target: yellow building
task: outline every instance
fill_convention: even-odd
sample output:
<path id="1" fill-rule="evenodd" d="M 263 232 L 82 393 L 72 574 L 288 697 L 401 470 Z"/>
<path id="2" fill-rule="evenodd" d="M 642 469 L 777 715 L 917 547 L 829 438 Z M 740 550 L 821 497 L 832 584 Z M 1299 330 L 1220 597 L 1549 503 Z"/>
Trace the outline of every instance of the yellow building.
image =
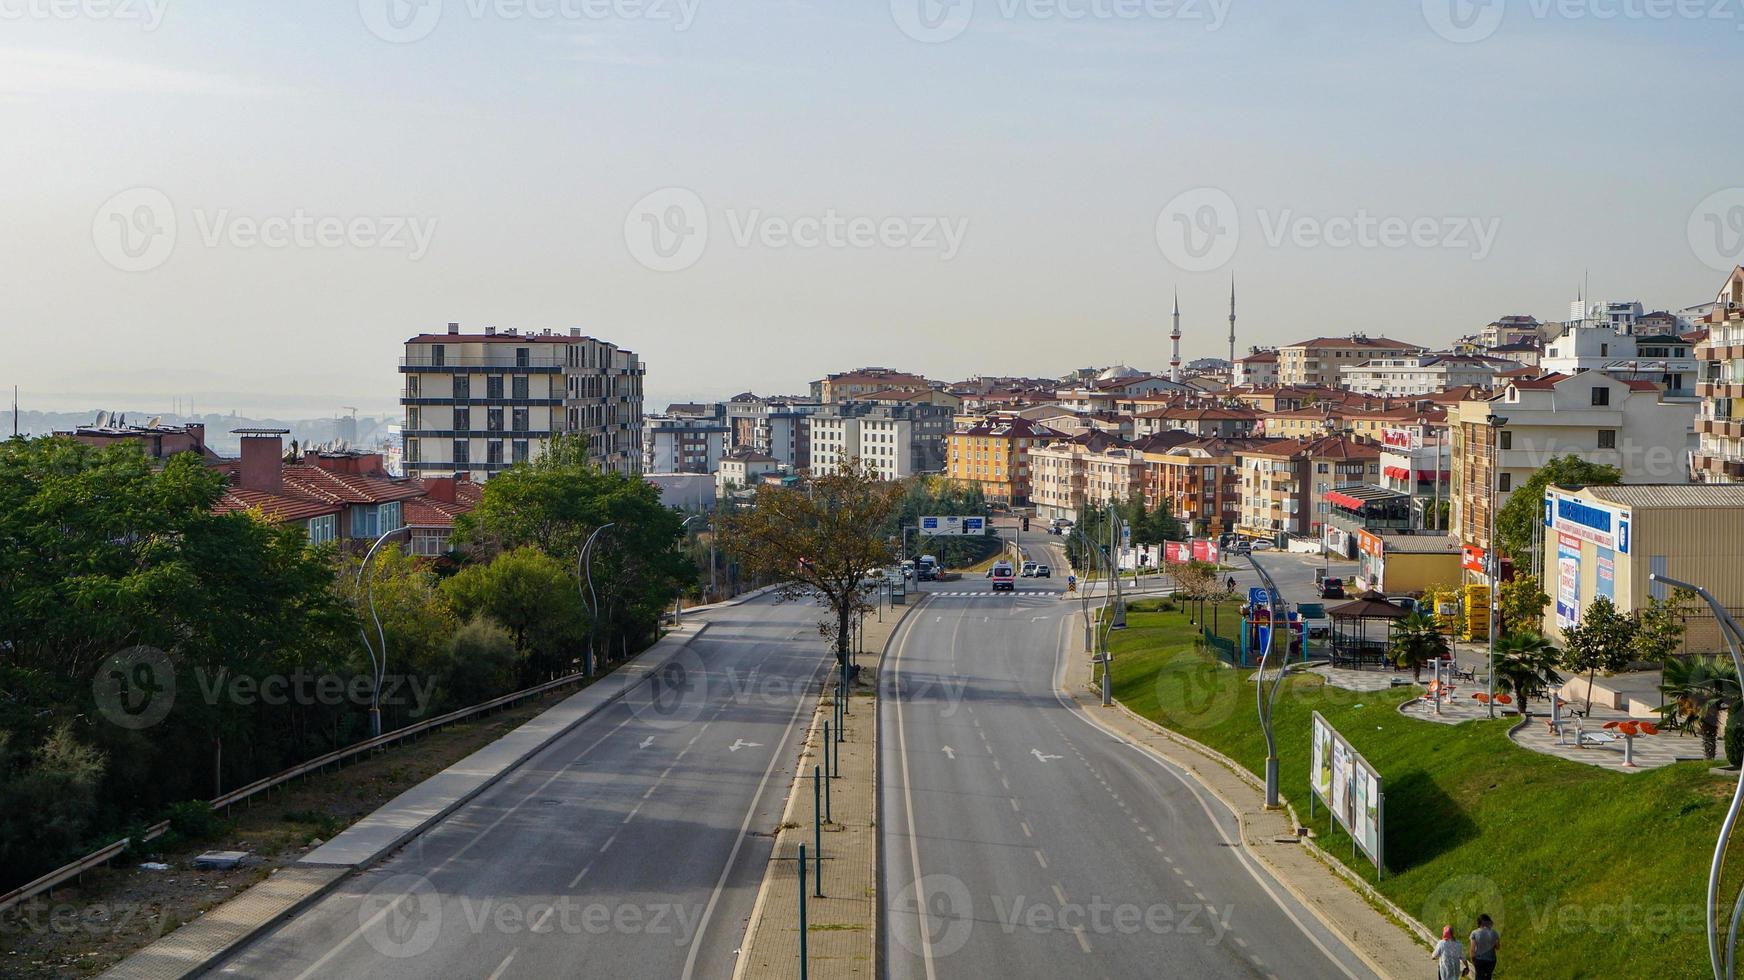
<path id="1" fill-rule="evenodd" d="M 952 432 L 947 438 L 946 473 L 952 481 L 980 485 L 987 500 L 1020 505 L 1028 503 L 1031 489 L 1030 450 L 1065 437 L 1062 433 L 1020 417 L 995 417 Z"/>

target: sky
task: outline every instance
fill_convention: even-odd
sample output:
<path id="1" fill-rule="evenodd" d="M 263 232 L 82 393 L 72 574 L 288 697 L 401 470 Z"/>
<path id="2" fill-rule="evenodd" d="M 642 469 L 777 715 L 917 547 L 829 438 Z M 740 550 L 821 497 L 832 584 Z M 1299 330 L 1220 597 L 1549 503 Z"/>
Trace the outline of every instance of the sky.
<path id="1" fill-rule="evenodd" d="M 1407 0 L 1397 4 L 1226 0 L 320 0 L 279 5 L 181 0 L 0 0 L 0 218 L 0 378 L 33 409 L 167 408 L 317 415 L 393 408 L 403 340 L 447 324 L 583 331 L 639 351 L 647 365 L 648 403 L 794 390 L 829 372 L 876 364 L 950 380 L 977 374 L 1057 375 L 1087 365 L 1165 366 L 1171 297 L 1180 293 L 1187 358 L 1226 354 L 1229 282 L 1238 283 L 1240 349 L 1359 330 L 1439 345 L 1509 312 L 1561 320 L 1584 279 L 1592 296 L 1676 308 L 1711 299 L 1744 247 L 1744 127 L 1737 126 L 1736 57 L 1744 0 Z"/>

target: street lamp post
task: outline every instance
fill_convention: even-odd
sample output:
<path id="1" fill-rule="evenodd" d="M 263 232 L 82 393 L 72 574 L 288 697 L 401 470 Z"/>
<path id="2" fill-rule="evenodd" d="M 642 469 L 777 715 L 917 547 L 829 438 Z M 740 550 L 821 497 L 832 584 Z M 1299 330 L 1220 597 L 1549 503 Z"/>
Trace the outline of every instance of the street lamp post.
<path id="1" fill-rule="evenodd" d="M 579 552 L 578 561 L 578 573 L 585 583 L 586 591 L 581 597 L 589 606 L 589 637 L 587 661 L 584 667 L 584 676 L 591 678 L 595 672 L 596 660 L 595 648 L 598 613 L 597 596 L 591 575 L 591 564 L 592 550 L 600 534 L 604 531 L 615 526 L 615 522 L 610 522 L 599 527 L 589 536 Z"/>
<path id="2" fill-rule="evenodd" d="M 1499 534 L 1498 510 L 1499 494 L 1499 457 L 1501 432 L 1508 422 L 1507 418 L 1491 414 L 1488 419 L 1491 428 L 1490 451 L 1490 495 L 1489 514 L 1490 520 L 1489 549 L 1487 565 L 1489 570 L 1488 645 L 1487 711 L 1490 718 L 1495 718 L 1495 662 L 1497 633 L 1499 629 L 1499 591 L 1501 563 L 1498 546 Z"/>
<path id="3" fill-rule="evenodd" d="M 1740 891 L 1731 914 L 1723 960 L 1718 945 L 1717 901 L 1726 848 L 1744 802 L 1744 779 L 1740 779 L 1736 787 L 1720 831 L 1711 863 L 1707 888 L 1706 919 L 1710 964 L 1715 980 L 1731 980 L 1735 970 L 1735 950 L 1740 917 L 1744 910 L 1744 890 Z M 1649 575 L 1649 581 L 1693 592 L 1708 603 L 1731 655 L 1734 668 L 1744 677 L 1744 658 L 1740 651 L 1740 644 L 1744 639 L 1744 630 L 1726 609 L 1705 588 L 1655 573 Z"/>
<path id="4" fill-rule="evenodd" d="M 682 591 L 675 596 L 674 619 L 674 627 L 682 626 Z M 706 515 L 698 514 L 686 518 L 681 525 L 681 542 L 684 536 L 684 531 L 692 522 L 704 517 Z M 712 546 L 711 548 L 711 576 L 712 572 Z"/>
<path id="5" fill-rule="evenodd" d="M 1276 641 L 1280 611 L 1287 636 L 1291 633 L 1287 607 L 1272 577 L 1250 552 L 1248 558 L 1267 593 L 1268 625 L 1266 642 L 1256 680 L 1256 707 L 1267 747 L 1265 774 L 1265 807 L 1275 810 L 1279 805 L 1279 762 L 1273 729 L 1273 715 L 1277 695 L 1283 684 L 1288 668 L 1289 638 L 1285 642 L 1283 661 L 1268 693 L 1265 671 Z"/>
<path id="6" fill-rule="evenodd" d="M 367 631 L 360 626 L 360 637 L 371 659 L 373 674 L 370 713 L 370 723 L 372 738 L 382 735 L 379 697 L 385 674 L 387 647 L 384 630 L 373 599 L 373 580 L 367 574 L 379 550 L 390 538 L 416 530 L 447 530 L 433 525 L 404 525 L 384 532 L 372 543 L 358 569 L 355 583 L 364 591 L 371 618 L 377 632 L 377 644 L 371 644 Z"/>

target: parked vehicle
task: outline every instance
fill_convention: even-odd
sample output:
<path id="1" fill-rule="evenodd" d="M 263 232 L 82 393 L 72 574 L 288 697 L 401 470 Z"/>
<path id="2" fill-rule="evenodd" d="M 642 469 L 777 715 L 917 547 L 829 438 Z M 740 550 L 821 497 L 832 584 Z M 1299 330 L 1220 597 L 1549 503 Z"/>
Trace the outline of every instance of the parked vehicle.
<path id="1" fill-rule="evenodd" d="M 1034 573 L 1034 577 L 1039 578 L 1051 578 L 1051 566 L 1044 564 L 1038 564 L 1035 569 Z"/>
<path id="2" fill-rule="evenodd" d="M 1346 597 L 1343 580 L 1337 577 L 1328 577 L 1320 580 L 1317 586 L 1317 595 L 1324 599 L 1341 599 Z"/>
<path id="3" fill-rule="evenodd" d="M 1254 548 L 1253 542 L 1244 539 L 1236 541 L 1230 549 L 1234 554 L 1241 555 L 1249 554 Z"/>
<path id="4" fill-rule="evenodd" d="M 1025 578 L 1035 577 L 1037 565 L 1036 561 L 1024 561 L 1021 567 L 1020 577 L 1027 577 Z"/>
<path id="5" fill-rule="evenodd" d="M 994 591 L 1015 591 L 1015 585 L 1016 575 L 1012 565 L 1008 562 L 1000 561 L 991 568 L 992 587 Z"/>
<path id="6" fill-rule="evenodd" d="M 1264 540 L 1258 540 L 1251 543 L 1250 551 L 1263 551 L 1274 550 L 1275 546 L 1272 542 Z"/>

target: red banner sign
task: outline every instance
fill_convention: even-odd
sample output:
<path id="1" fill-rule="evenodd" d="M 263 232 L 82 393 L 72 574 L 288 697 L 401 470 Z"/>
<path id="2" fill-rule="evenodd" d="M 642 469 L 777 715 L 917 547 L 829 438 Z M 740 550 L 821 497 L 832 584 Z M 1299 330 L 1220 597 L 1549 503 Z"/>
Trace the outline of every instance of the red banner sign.
<path id="1" fill-rule="evenodd" d="M 1180 542 L 1166 542 L 1165 547 L 1165 559 L 1168 563 L 1175 564 L 1186 563 L 1189 559 L 1187 544 Z"/>

